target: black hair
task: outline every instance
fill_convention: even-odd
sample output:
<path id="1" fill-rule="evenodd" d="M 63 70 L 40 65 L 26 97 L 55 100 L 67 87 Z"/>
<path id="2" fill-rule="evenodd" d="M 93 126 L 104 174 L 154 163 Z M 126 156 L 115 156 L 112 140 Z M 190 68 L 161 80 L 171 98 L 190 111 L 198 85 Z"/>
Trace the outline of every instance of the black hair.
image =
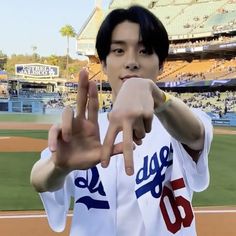
<path id="1" fill-rule="evenodd" d="M 119 24 L 127 20 L 128 21 L 139 24 L 140 28 L 140 34 L 144 46 L 150 53 L 154 51 L 158 55 L 159 59 L 159 67 L 161 68 L 165 60 L 168 55 L 169 48 L 169 44 L 168 35 L 166 30 L 161 21 L 151 12 L 147 9 L 137 5 L 135 5 L 128 8 L 129 9 L 119 8 L 114 10 L 109 13 L 104 20 L 101 25 L 96 38 L 96 48 L 100 61 L 106 63 L 106 59 L 110 51 L 112 33 L 115 27 Z"/>

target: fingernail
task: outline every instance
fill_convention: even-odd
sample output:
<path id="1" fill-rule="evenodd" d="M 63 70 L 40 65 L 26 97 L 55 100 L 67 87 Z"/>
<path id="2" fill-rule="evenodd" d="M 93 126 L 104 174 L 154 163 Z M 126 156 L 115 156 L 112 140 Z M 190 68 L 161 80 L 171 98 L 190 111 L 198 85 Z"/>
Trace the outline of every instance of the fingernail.
<path id="1" fill-rule="evenodd" d="M 128 167 L 130 168 L 126 168 L 126 171 L 127 175 L 131 176 L 131 174 L 132 176 L 134 172 L 132 168 Z"/>

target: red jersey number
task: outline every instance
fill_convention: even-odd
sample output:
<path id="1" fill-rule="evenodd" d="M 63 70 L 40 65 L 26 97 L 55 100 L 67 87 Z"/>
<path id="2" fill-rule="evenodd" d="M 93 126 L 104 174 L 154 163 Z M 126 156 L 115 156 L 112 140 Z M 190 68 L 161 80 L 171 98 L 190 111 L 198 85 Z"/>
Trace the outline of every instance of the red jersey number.
<path id="1" fill-rule="evenodd" d="M 190 202 L 185 198 L 182 196 L 174 196 L 173 191 L 177 190 L 185 187 L 185 185 L 183 179 L 184 178 L 180 178 L 171 182 L 171 183 L 173 190 L 169 189 L 168 187 L 164 186 L 163 193 L 160 202 L 160 206 L 162 214 L 168 230 L 174 234 L 180 230 L 182 225 L 184 227 L 189 227 L 191 224 L 193 220 L 194 216 Z M 167 210 L 165 201 L 169 201 L 171 207 L 174 215 L 175 221 L 171 220 Z M 179 208 L 180 207 L 183 209 L 185 217 L 182 217 Z"/>

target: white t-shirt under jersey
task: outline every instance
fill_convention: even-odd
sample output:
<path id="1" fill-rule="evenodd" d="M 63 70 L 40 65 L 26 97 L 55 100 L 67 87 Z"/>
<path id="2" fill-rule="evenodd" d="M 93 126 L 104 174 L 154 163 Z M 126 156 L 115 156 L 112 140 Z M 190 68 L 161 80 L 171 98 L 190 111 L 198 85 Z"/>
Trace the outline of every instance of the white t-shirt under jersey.
<path id="1" fill-rule="evenodd" d="M 193 110 L 196 115 L 201 119 L 205 127 L 205 139 L 204 148 L 197 164 L 193 161 L 181 144 L 170 136 L 156 117 L 153 120 L 152 131 L 144 138 L 142 146 L 137 146 L 134 152 L 134 160 L 135 172 L 133 176 L 128 176 L 125 174 L 123 156 L 119 155 L 112 157 L 109 167 L 105 169 L 101 168 L 100 164 L 88 170 L 80 170 L 71 172 L 67 177 L 63 188 L 53 193 L 47 192 L 40 194 L 48 217 L 49 224 L 54 231 L 61 232 L 65 227 L 66 217 L 72 196 L 74 200 L 74 208 L 70 236 L 174 236 L 196 235 L 194 215 L 191 204 L 192 196 L 194 191 L 202 191 L 209 185 L 208 155 L 212 138 L 212 127 L 210 118 L 204 113 L 199 110 Z M 107 116 L 106 112 L 99 115 L 99 120 L 101 140 L 103 140 L 108 126 Z M 49 150 L 45 149 L 42 153 L 41 158 L 49 158 L 51 154 Z M 122 141 L 122 133 L 120 133 L 117 138 L 116 142 Z"/>

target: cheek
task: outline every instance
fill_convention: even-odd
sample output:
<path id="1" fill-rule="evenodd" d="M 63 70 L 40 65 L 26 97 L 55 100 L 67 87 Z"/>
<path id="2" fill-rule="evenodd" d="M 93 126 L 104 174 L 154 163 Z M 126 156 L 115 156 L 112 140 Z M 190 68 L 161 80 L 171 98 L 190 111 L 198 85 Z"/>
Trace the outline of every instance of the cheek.
<path id="1" fill-rule="evenodd" d="M 154 65 L 150 67 L 149 66 L 148 72 L 149 76 L 148 77 L 153 79 L 151 80 L 156 80 L 156 77 L 160 74 L 159 67 L 158 65 Z"/>
<path id="2" fill-rule="evenodd" d="M 115 78 L 119 76 L 120 69 L 118 68 L 120 68 L 118 63 L 112 63 L 112 61 L 107 61 L 106 72 L 108 77 L 113 78 Z"/>

